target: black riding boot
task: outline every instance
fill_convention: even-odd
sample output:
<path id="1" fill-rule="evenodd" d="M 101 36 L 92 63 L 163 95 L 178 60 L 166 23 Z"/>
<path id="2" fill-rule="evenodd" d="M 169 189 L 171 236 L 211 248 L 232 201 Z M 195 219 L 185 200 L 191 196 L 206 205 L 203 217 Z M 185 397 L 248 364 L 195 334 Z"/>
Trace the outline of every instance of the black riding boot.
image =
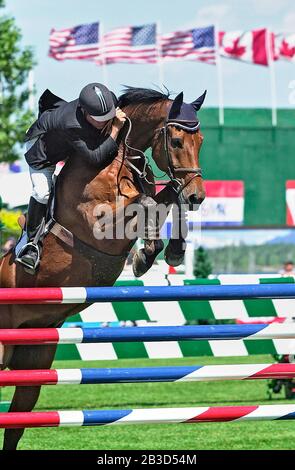
<path id="1" fill-rule="evenodd" d="M 44 225 L 47 208 L 47 204 L 42 204 L 37 201 L 31 196 L 29 204 L 27 217 L 26 222 L 26 230 L 28 239 L 28 243 L 23 247 L 16 261 L 22 264 L 30 270 L 34 271 L 37 267 L 39 263 L 40 259 L 41 247 L 41 243 L 38 243 L 38 240 L 35 240 L 37 234 L 43 223 Z"/>

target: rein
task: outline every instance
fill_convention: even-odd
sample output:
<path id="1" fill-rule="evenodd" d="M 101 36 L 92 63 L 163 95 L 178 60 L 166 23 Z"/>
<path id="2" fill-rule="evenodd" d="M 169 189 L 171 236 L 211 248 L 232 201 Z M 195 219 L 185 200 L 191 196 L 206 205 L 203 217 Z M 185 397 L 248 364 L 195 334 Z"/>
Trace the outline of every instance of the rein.
<path id="1" fill-rule="evenodd" d="M 142 150 L 133 147 L 128 144 L 128 140 L 132 129 L 132 122 L 130 118 L 126 116 L 126 120 L 128 123 L 129 127 L 124 140 L 124 145 L 127 150 L 136 152 L 139 154 L 134 156 L 130 155 L 124 155 L 123 159 L 125 159 L 127 164 L 131 169 L 135 171 L 139 178 L 144 180 L 151 185 L 155 184 L 147 179 L 147 166 L 151 171 L 154 177 L 155 176 L 153 172 L 149 163 L 148 159 Z M 141 172 L 138 167 L 131 162 L 131 160 L 140 160 L 143 159 L 143 169 Z"/>

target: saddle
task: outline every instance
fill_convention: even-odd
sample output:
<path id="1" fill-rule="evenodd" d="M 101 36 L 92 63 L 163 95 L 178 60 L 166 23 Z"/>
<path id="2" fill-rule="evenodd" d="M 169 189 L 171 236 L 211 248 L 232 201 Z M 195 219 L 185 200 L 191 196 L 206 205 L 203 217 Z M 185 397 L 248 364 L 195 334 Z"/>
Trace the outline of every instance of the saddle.
<path id="1" fill-rule="evenodd" d="M 59 238 L 68 245 L 72 247 L 74 246 L 73 234 L 68 230 L 57 222 L 54 217 L 54 213 L 56 198 L 56 188 L 57 174 L 54 174 L 52 188 L 47 207 L 46 216 L 39 228 L 32 243 L 36 247 L 42 243 L 47 234 L 51 232 L 52 233 Z M 19 238 L 15 247 L 15 255 L 17 259 L 21 256 L 23 248 L 27 245 L 28 241 L 26 230 L 26 216 L 23 214 L 19 217 L 18 222 L 22 230 L 22 232 Z M 29 267 L 25 266 L 24 268 L 27 273 L 31 274 L 35 274 L 35 270 L 30 269 Z M 38 264 L 39 264 L 41 253 L 38 247 Z"/>

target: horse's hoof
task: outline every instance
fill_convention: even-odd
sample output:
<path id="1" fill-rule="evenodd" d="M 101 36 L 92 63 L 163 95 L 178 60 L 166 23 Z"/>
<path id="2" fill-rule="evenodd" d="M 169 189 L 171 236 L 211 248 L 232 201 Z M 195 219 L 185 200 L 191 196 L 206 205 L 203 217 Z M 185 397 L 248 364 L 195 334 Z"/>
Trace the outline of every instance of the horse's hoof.
<path id="1" fill-rule="evenodd" d="M 164 244 L 162 240 L 158 239 L 154 240 L 145 240 L 144 245 L 144 250 L 147 256 L 157 256 L 160 251 L 162 251 L 164 247 Z"/>
<path id="2" fill-rule="evenodd" d="M 135 253 L 132 266 L 133 268 L 133 272 L 135 277 L 140 277 L 148 271 L 152 266 L 155 260 L 157 255 L 163 250 L 164 244 L 162 240 L 154 240 L 154 248 L 151 255 L 147 254 L 145 248 L 140 250 Z"/>
<path id="3" fill-rule="evenodd" d="M 154 254 L 155 250 L 154 241 L 152 240 L 145 240 L 144 247 L 145 252 L 147 256 L 150 256 Z"/>
<path id="4" fill-rule="evenodd" d="M 154 258 L 151 260 L 146 254 L 144 250 L 145 249 L 141 249 L 137 252 L 136 252 L 133 258 L 132 269 L 133 267 L 133 273 L 135 277 L 140 277 L 148 271 L 152 265 L 154 260 Z"/>
<path id="5" fill-rule="evenodd" d="M 166 262 L 169 266 L 176 267 L 177 267 L 184 263 L 185 253 L 185 251 L 182 251 L 178 253 L 172 251 L 168 244 L 165 250 L 164 254 L 164 258 Z"/>

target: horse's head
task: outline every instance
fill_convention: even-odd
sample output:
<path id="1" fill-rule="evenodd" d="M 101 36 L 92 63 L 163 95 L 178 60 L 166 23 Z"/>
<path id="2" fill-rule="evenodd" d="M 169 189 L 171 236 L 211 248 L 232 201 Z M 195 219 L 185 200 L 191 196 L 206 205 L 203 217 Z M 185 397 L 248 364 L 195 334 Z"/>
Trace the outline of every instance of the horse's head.
<path id="1" fill-rule="evenodd" d="M 183 103 L 183 93 L 180 93 L 173 102 L 168 101 L 167 115 L 162 127 L 156 132 L 152 148 L 153 152 L 153 157 L 157 165 L 160 169 L 168 174 L 178 194 L 180 202 L 190 205 L 191 210 L 203 202 L 205 195 L 201 169 L 199 163 L 199 155 L 203 140 L 203 137 L 200 130 L 200 122 L 197 116 L 197 112 L 201 107 L 205 99 L 206 92 L 201 96 L 190 104 Z"/>

